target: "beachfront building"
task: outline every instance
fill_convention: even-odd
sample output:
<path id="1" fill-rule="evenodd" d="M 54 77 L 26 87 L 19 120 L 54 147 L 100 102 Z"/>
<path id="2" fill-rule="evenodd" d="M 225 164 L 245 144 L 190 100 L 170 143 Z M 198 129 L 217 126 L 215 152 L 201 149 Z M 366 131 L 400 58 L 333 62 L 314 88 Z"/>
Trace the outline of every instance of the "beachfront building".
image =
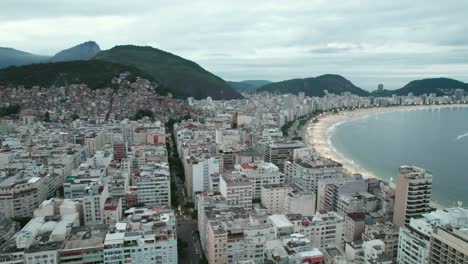
<path id="1" fill-rule="evenodd" d="M 468 236 L 467 227 L 468 229 L 468 209 L 460 208 L 449 208 L 445 209 L 440 209 L 429 213 L 423 214 L 418 218 L 412 218 L 409 224 L 400 228 L 397 261 L 399 263 L 415 264 L 424 263 L 444 263 L 445 260 L 449 263 L 462 263 L 467 260 Z M 432 253 L 432 259 L 428 256 Z"/>
<path id="2" fill-rule="evenodd" d="M 432 186 L 432 174 L 426 171 L 425 169 L 413 166 L 401 166 L 398 170 L 398 176 L 396 186 L 393 222 L 396 227 L 400 227 L 409 224 L 411 218 L 430 211 L 430 202 Z"/>

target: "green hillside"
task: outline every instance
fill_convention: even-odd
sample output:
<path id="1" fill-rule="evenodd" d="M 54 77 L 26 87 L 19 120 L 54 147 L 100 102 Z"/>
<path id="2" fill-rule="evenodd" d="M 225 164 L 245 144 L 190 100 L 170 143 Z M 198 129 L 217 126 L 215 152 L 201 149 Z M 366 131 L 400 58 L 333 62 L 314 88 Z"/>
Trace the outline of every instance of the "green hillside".
<path id="1" fill-rule="evenodd" d="M 253 91 L 260 87 L 271 83 L 271 81 L 261 80 L 244 80 L 246 81 L 241 81 L 237 82 L 233 81 L 228 81 L 227 84 L 234 89 L 240 92 L 251 91 Z"/>
<path id="2" fill-rule="evenodd" d="M 36 85 L 44 87 L 48 87 L 53 85 L 58 86 L 62 86 L 66 84 L 76 84 L 83 83 L 87 84 L 90 88 L 94 89 L 110 87 L 112 78 L 116 77 L 120 73 L 126 71 L 130 72 L 133 79 L 137 76 L 152 80 L 152 77 L 134 66 L 122 65 L 105 61 L 95 60 L 90 61 L 78 61 L 35 64 L 16 67 L 16 66 L 0 69 L 0 85 L 23 85 L 28 88 Z"/>
<path id="3" fill-rule="evenodd" d="M 184 98 L 189 97 L 200 99 L 210 96 L 214 99 L 232 99 L 243 98 L 239 93 L 227 85 L 225 81 L 213 74 L 207 71 L 194 62 L 164 51 L 150 47 L 143 47 L 128 45 L 126 46 L 117 46 L 109 50 L 100 52 L 94 59 L 103 60 L 122 64 L 135 66 L 151 75 L 153 78 L 165 88 L 171 91 L 175 96 Z"/>
<path id="4" fill-rule="evenodd" d="M 265 85 L 257 89 L 258 92 L 266 91 L 270 92 L 283 94 L 288 93 L 297 94 L 300 92 L 304 92 L 306 96 L 321 96 L 325 95 L 325 89 L 329 93 L 340 94 L 344 92 L 350 92 L 357 95 L 364 96 L 370 95 L 368 94 L 370 93 L 356 86 L 348 80 L 339 75 L 327 74 L 321 76 L 302 79 L 294 79 L 277 82 Z"/>

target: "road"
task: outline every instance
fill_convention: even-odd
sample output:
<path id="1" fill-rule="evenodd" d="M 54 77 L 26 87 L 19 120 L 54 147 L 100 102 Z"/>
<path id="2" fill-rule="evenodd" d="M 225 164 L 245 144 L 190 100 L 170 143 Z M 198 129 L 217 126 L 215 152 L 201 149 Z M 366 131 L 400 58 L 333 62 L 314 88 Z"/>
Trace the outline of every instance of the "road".
<path id="1" fill-rule="evenodd" d="M 179 253 L 179 263 L 184 264 L 199 264 L 202 257 L 202 251 L 199 237 L 197 233 L 198 231 L 198 226 L 196 220 L 193 220 L 191 216 L 191 209 L 184 208 L 184 204 L 188 201 L 185 194 L 184 186 L 181 180 L 177 175 L 175 171 L 171 169 L 171 178 L 175 179 L 176 183 L 178 200 L 181 206 L 181 212 L 177 213 L 177 230 L 178 240 L 181 240 L 187 242 L 188 246 L 181 255 Z M 172 149 L 176 147 L 174 143 L 171 139 L 171 137 L 167 137 Z M 173 155 L 173 153 L 169 153 L 169 155 Z"/>

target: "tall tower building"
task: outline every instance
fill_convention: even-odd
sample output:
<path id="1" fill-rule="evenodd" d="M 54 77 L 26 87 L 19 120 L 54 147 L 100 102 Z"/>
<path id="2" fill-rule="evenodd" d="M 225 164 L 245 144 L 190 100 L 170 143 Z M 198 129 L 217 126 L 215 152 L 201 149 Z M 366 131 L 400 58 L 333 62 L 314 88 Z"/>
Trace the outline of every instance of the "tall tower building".
<path id="1" fill-rule="evenodd" d="M 432 186 L 432 174 L 426 171 L 425 169 L 413 166 L 401 166 L 398 170 L 398 175 L 396 187 L 393 221 L 393 222 L 396 227 L 400 227 L 409 224 L 411 218 L 430 211 L 430 202 Z"/>

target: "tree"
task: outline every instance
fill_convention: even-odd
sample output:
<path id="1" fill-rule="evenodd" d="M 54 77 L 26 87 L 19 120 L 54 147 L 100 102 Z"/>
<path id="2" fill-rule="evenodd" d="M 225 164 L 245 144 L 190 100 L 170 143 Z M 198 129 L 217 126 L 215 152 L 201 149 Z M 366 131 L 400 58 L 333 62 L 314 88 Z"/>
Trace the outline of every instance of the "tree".
<path id="1" fill-rule="evenodd" d="M 198 219 L 198 210 L 193 210 L 191 214 L 192 219 Z"/>
<path id="2" fill-rule="evenodd" d="M 44 117 L 44 121 L 46 122 L 50 122 L 50 115 L 48 111 L 47 110 Z"/>
<path id="3" fill-rule="evenodd" d="M 0 107 L 0 117 L 12 115 L 16 115 L 19 114 L 21 107 L 18 105 L 9 105 L 11 106 L 4 107 Z"/>
<path id="4" fill-rule="evenodd" d="M 139 109 L 136 113 L 134 117 L 135 120 L 139 120 L 143 118 L 144 117 L 148 117 L 152 120 L 154 120 L 154 115 L 153 111 L 149 110 Z"/>

